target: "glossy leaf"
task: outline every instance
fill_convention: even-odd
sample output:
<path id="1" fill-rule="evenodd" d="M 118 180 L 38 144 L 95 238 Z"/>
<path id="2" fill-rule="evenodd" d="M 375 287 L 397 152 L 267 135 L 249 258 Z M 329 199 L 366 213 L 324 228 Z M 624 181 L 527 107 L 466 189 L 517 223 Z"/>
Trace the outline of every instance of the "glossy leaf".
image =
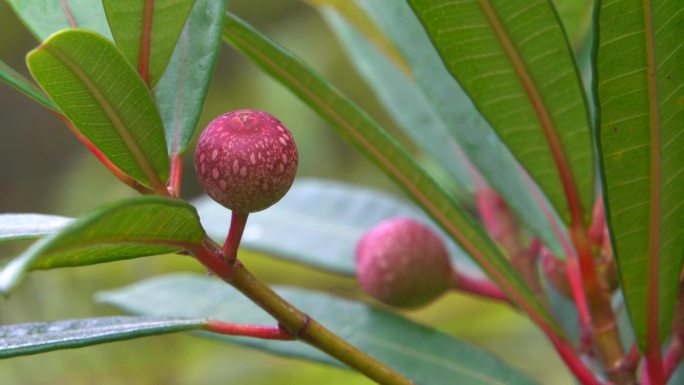
<path id="1" fill-rule="evenodd" d="M 156 85 L 168 64 L 184 25 L 193 6 L 195 0 L 135 0 L 131 1 L 109 0 L 102 0 L 109 25 L 117 45 L 129 61 L 137 70 L 151 89 Z"/>
<path id="2" fill-rule="evenodd" d="M 0 326 L 0 359 L 46 352 L 61 349 L 77 348 L 110 342 L 184 331 L 203 327 L 207 321 L 200 319 L 192 319 L 143 316 L 145 317 L 110 317 L 64 320 L 49 322 L 38 322 Z"/>
<path id="3" fill-rule="evenodd" d="M 538 321 L 553 329 L 557 329 L 557 324 L 544 307 L 531 292 L 481 227 L 474 223 L 462 207 L 392 138 L 364 112 L 295 56 L 256 31 L 250 26 L 230 13 L 226 18 L 225 38 L 267 72 L 313 108 L 345 137 L 387 174 L 441 226 L 449 236 L 458 242 L 494 281 L 526 311 L 538 317 Z"/>
<path id="4" fill-rule="evenodd" d="M 195 209 L 187 203 L 179 200 L 152 196 L 142 196 L 116 202 L 72 223 L 61 231 L 38 241 L 17 258 L 8 263 L 0 273 L 0 293 L 6 293 L 18 284 L 28 270 L 88 265 L 138 257 L 174 252 L 200 242 L 205 236 Z"/>
<path id="5" fill-rule="evenodd" d="M 684 255 L 684 134 L 684 43 L 684 2 L 673 0 L 637 2 L 602 2 L 599 14 L 599 32 L 597 64 L 598 77 L 596 85 L 600 107 L 600 129 L 599 138 L 608 216 L 625 299 L 641 349 L 659 349 L 660 342 L 669 332 Z"/>
<path id="6" fill-rule="evenodd" d="M 554 211 L 544 199 L 536 198 L 542 195 L 528 177 L 508 149 L 503 144 L 495 132 L 475 107 L 469 98 L 445 67 L 425 31 L 408 5 L 404 1 L 381 0 L 357 0 L 358 5 L 377 23 L 399 50 L 410 66 L 417 83 L 421 90 L 450 130 L 468 157 L 491 186 L 497 191 L 516 214 L 519 219 L 557 255 L 564 255 L 561 245 L 544 211 L 548 211 L 555 221 L 559 221 Z"/>
<path id="7" fill-rule="evenodd" d="M 154 95 L 164 124 L 169 154 L 183 153 L 193 136 L 199 119 L 213 74 L 221 44 L 221 35 L 226 5 L 226 0 L 197 0 L 177 44 L 167 68 L 154 91 Z"/>
<path id="8" fill-rule="evenodd" d="M 452 337 L 381 309 L 377 309 L 361 303 L 341 299 L 325 294 L 290 288 L 278 288 L 278 293 L 345 340 L 364 351 L 418 383 L 435 385 L 460 383 L 472 385 L 481 384 L 534 384 L 529 378 L 507 366 L 489 354 L 469 344 L 459 341 Z M 174 274 L 147 280 L 119 290 L 101 293 L 96 297 L 102 302 L 113 305 L 132 313 L 160 316 L 207 317 L 226 322 L 268 324 L 273 322 L 269 315 L 234 290 L 218 280 L 187 274 Z M 239 343 L 287 356 L 299 357 L 339 366 L 343 365 L 311 347 L 299 342 L 281 342 L 210 335 L 221 340 Z M 211 297 L 211 301 L 197 301 L 201 298 Z"/>
<path id="9" fill-rule="evenodd" d="M 7 64 L 0 60 L 0 81 L 4 82 L 45 107 L 58 113 L 59 108 L 46 96 L 44 92 L 37 87 L 27 79 L 7 65 Z"/>
<path id="10" fill-rule="evenodd" d="M 563 30 L 551 3 L 547 0 L 475 0 L 467 1 L 445 0 L 409 0 L 411 5 L 440 54 L 447 68 L 470 96 L 477 107 L 546 195 L 566 223 L 571 223 L 571 211 L 575 213 L 575 221 L 587 220 L 593 206 L 594 184 L 593 149 L 588 112 L 579 76 Z M 578 206 L 573 210 L 568 201 L 577 202 Z"/>
<path id="11" fill-rule="evenodd" d="M 161 119 L 152 99 L 142 81 L 111 42 L 92 32 L 81 30 L 66 30 L 55 34 L 28 55 L 27 62 L 33 76 L 80 132 L 120 169 L 141 183 L 158 191 L 165 190 L 164 183 L 168 177 L 169 165 Z"/>
<path id="12" fill-rule="evenodd" d="M 52 215 L 32 214 L 0 214 L 0 243 L 19 240 L 24 240 L 35 239 L 58 231 L 68 225 L 73 220 L 70 218 Z"/>
<path id="13" fill-rule="evenodd" d="M 46 40 L 52 34 L 60 30 L 68 28 L 79 28 L 91 30 L 111 40 L 112 36 L 108 26 L 103 7 L 100 1 L 86 0 L 6 0 L 28 28 L 40 41 Z"/>
<path id="14" fill-rule="evenodd" d="M 374 91 L 376 95 L 398 127 L 417 144 L 419 148 L 438 163 L 457 183 L 460 188 L 473 194 L 474 186 L 468 168 L 468 163 L 458 145 L 452 137 L 446 125 L 438 116 L 429 102 L 409 76 L 396 66 L 350 24 L 341 17 L 333 7 L 323 7 L 322 14 L 339 39 L 357 70 Z"/>
<path id="15" fill-rule="evenodd" d="M 354 259 L 356 244 L 363 234 L 385 219 L 400 217 L 410 217 L 429 224 L 442 235 L 451 255 L 462 268 L 474 268 L 461 249 L 442 232 L 420 209 L 408 202 L 379 191 L 329 180 L 299 179 L 281 201 L 267 210 L 250 214 L 241 243 L 242 247 L 336 273 L 351 276 L 355 275 Z M 230 218 L 230 211 L 222 207 L 206 195 L 194 201 L 207 234 L 219 242 L 225 240 Z"/>

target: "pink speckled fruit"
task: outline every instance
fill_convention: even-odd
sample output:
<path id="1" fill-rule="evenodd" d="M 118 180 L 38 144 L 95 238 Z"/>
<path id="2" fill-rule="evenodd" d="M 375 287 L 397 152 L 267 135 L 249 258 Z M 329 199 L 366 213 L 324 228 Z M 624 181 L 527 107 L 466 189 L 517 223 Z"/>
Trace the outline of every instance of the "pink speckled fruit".
<path id="1" fill-rule="evenodd" d="M 450 285 L 451 267 L 448 253 L 442 241 L 432 229 L 411 219 L 399 218 L 384 221 L 365 234 L 356 247 L 356 267 L 358 280 L 362 288 L 367 294 L 380 301 L 389 305 L 407 308 L 421 306 L 435 299 L 447 290 Z"/>
<path id="2" fill-rule="evenodd" d="M 298 153 L 294 139 L 289 130 L 275 117 L 265 112 L 254 110 L 238 110 L 220 116 L 211 122 L 202 134 L 198 142 L 195 154 L 195 167 L 199 182 L 210 197 L 230 210 L 241 213 L 250 213 L 266 209 L 282 198 L 291 186 L 294 180 L 298 163 Z"/>

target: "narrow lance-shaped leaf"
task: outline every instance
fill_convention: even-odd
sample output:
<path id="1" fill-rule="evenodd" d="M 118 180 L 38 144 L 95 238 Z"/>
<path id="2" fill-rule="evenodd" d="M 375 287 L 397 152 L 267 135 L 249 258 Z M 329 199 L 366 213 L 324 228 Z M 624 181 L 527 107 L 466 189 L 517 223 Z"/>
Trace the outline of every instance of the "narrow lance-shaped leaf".
<path id="1" fill-rule="evenodd" d="M 354 251 L 357 243 L 364 233 L 385 219 L 400 217 L 411 217 L 430 225 L 430 220 L 419 208 L 408 202 L 383 192 L 330 180 L 299 179 L 278 204 L 266 210 L 251 214 L 245 229 L 240 246 L 248 249 L 339 274 L 355 276 Z M 71 223 L 73 219 L 59 216 L 35 214 L 0 214 L 0 243 L 18 240 L 36 239 L 59 231 Z M 230 220 L 230 211 L 205 195 L 191 202 L 197 209 L 203 226 L 209 236 L 219 242 L 224 241 Z M 448 236 L 442 235 L 453 261 L 462 269 L 476 275 L 475 267 L 459 247 Z M 290 220 L 294 214 L 300 219 L 294 223 Z M 440 228 L 431 223 L 436 232 L 443 233 Z"/>
<path id="2" fill-rule="evenodd" d="M 380 191 L 330 180 L 308 179 L 298 179 L 281 201 L 267 210 L 250 214 L 240 246 L 245 248 L 339 274 L 352 276 L 356 274 L 354 261 L 356 244 L 366 232 L 384 220 L 399 217 L 411 217 L 429 225 L 442 236 L 450 255 L 460 269 L 475 274 L 475 267 L 459 247 L 417 207 L 409 202 Z M 192 202 L 197 208 L 203 225 L 208 235 L 220 242 L 225 239 L 231 213 L 206 195 Z M 291 221 L 296 216 L 299 220 Z"/>
<path id="3" fill-rule="evenodd" d="M 589 218 L 593 202 L 594 164 L 589 118 L 584 95 L 571 50 L 552 5 L 548 0 L 409 0 L 411 5 L 440 54 L 447 68 L 470 96 L 477 107 L 546 195 L 566 223 L 581 226 Z"/>
<path id="4" fill-rule="evenodd" d="M 552 2 L 555 7 L 559 17 L 562 23 L 572 47 L 577 52 L 584 43 L 585 36 L 592 24 L 592 19 L 593 1 L 589 0 L 553 0 Z"/>
<path id="5" fill-rule="evenodd" d="M 435 330 L 418 324 L 382 309 L 377 309 L 361 303 L 337 298 L 326 294 L 290 288 L 276 288 L 279 294 L 348 342 L 420 384 L 440 385 L 453 384 L 484 385 L 530 385 L 535 383 L 523 374 L 511 368 L 483 350 Z M 115 291 L 99 293 L 97 297 L 99 301 L 116 306 L 134 314 L 180 317 L 207 317 L 221 321 L 255 324 L 268 324 L 273 322 L 270 316 L 235 290 L 217 280 L 190 274 L 174 274 L 147 280 Z M 225 341 L 235 342 L 289 357 L 298 357 L 338 366 L 342 365 L 314 348 L 299 342 L 278 342 L 256 339 L 239 338 L 208 333 L 207 336 Z M 212 301 L 197 301 L 198 297 L 210 297 Z"/>
<path id="6" fill-rule="evenodd" d="M 684 254 L 684 130 L 684 3 L 676 0 L 638 1 L 604 2 L 600 5 L 597 66 L 598 79 L 595 84 L 600 108 L 600 129 L 599 138 L 604 186 L 610 228 L 624 295 L 640 348 L 650 352 L 660 350 L 660 343 L 669 333 Z"/>
<path id="7" fill-rule="evenodd" d="M 458 145 L 452 137 L 447 127 L 434 110 L 430 103 L 417 86 L 401 69 L 396 66 L 359 32 L 339 15 L 333 7 L 323 7 L 322 14 L 341 42 L 353 64 L 375 92 L 398 127 L 417 144 L 419 148 L 436 161 L 455 181 L 460 188 L 471 193 L 475 190 L 468 169 L 469 165 Z"/>
<path id="8" fill-rule="evenodd" d="M 71 218 L 53 215 L 31 214 L 0 214 L 0 243 L 19 240 L 24 240 L 35 239 L 40 237 L 60 230 L 71 222 Z"/>
<path id="9" fill-rule="evenodd" d="M 88 265 L 138 257 L 168 253 L 191 247 L 202 241 L 205 235 L 194 207 L 183 201 L 153 196 L 141 196 L 114 203 L 72 223 L 61 231 L 44 238 L 34 244 L 21 255 L 7 264 L 0 273 L 0 293 L 6 293 L 18 284 L 28 270 Z"/>
<path id="10" fill-rule="evenodd" d="M 157 84 L 168 64 L 182 30 L 195 1 L 191 0 L 135 0 L 131 1 L 109 0 L 102 0 L 109 25 L 117 45 L 132 65 L 136 67 L 143 80 L 152 88 Z"/>
<path id="11" fill-rule="evenodd" d="M 8 3 L 32 33 L 41 41 L 45 40 L 54 33 L 60 30 L 68 28 L 79 28 L 91 30 L 111 40 L 112 36 L 109 28 L 101 1 L 87 0 L 7 0 Z"/>
<path id="12" fill-rule="evenodd" d="M 501 141 L 496 133 L 475 107 L 472 102 L 446 68 L 419 21 L 405 2 L 389 0 L 357 0 L 357 4 L 376 22 L 399 50 L 409 65 L 419 87 L 456 139 L 463 150 L 489 184 L 497 191 L 516 214 L 519 219 L 557 255 L 563 255 L 563 250 L 558 238 L 549 222 L 545 210 L 552 214 L 554 222 L 559 220 L 547 201 L 536 199 L 541 194 L 536 186 L 529 183 L 529 179 L 507 147 Z"/>
<path id="13" fill-rule="evenodd" d="M 165 191 L 164 183 L 168 177 L 169 165 L 161 119 L 150 94 L 138 76 L 111 42 L 92 32 L 81 30 L 66 30 L 55 34 L 28 55 L 27 62 L 32 75 L 79 131 L 115 165 L 122 171 L 146 186 L 151 187 L 156 191 Z"/>
<path id="14" fill-rule="evenodd" d="M 497 284 L 518 304 L 548 330 L 559 330 L 556 323 L 543 305 L 539 302 L 482 229 L 472 221 L 468 215 L 449 194 L 416 163 L 406 151 L 366 114 L 292 54 L 269 40 L 234 15 L 228 14 L 224 37 L 261 67 L 302 99 L 333 125 L 347 139 L 355 145 L 391 177 L 455 240 L 472 256 Z"/>
<path id="15" fill-rule="evenodd" d="M 177 332 L 201 328 L 205 326 L 207 321 L 203 319 L 195 319 L 164 317 L 143 316 L 141 317 L 108 317 L 64 320 L 49 322 L 41 322 L 7 325 L 0 326 L 0 359 L 46 352 L 61 349 L 77 348 L 111 342 Z"/>
<path id="16" fill-rule="evenodd" d="M 0 61 L 0 81 L 4 82 L 45 107 L 58 113 L 59 108 L 37 87 L 27 79 L 25 78 L 2 61 Z"/>
<path id="17" fill-rule="evenodd" d="M 164 125 L 169 154 L 182 154 L 191 140 L 196 129 L 212 77 L 221 45 L 221 35 L 226 5 L 226 0 L 197 0 L 176 46 L 168 66 L 161 79 L 154 90 L 154 94 Z"/>

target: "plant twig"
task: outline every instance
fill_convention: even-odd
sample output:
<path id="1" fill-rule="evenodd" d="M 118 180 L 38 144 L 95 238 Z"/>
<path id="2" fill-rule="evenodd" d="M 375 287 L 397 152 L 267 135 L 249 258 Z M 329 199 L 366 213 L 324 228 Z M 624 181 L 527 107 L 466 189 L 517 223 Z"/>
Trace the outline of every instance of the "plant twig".
<path id="1" fill-rule="evenodd" d="M 193 246 L 190 250 L 200 262 L 225 281 L 230 284 L 275 318 L 286 332 L 294 338 L 304 341 L 328 354 L 380 384 L 395 385 L 413 385 L 413 382 L 345 341 L 328 330 L 311 317 L 289 303 L 248 271 L 239 260 L 226 261 L 219 250 L 212 247 L 211 242 L 205 242 L 201 244 Z"/>

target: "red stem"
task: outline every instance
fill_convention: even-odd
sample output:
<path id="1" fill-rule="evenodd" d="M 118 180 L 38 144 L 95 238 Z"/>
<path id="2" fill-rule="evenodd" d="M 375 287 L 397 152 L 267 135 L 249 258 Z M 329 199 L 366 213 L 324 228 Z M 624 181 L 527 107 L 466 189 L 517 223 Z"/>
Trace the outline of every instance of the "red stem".
<path id="1" fill-rule="evenodd" d="M 672 337 L 672 341 L 666 353 L 664 360 L 664 369 L 665 383 L 669 380 L 676 370 L 684 358 L 684 338 L 676 334 Z"/>
<path id="2" fill-rule="evenodd" d="M 154 0 L 146 0 L 143 17 L 143 21 L 139 51 L 138 72 L 145 83 L 149 85 L 149 70 L 150 50 L 151 42 L 152 22 L 154 6 Z"/>
<path id="3" fill-rule="evenodd" d="M 626 356 L 623 362 L 622 367 L 626 369 L 631 371 L 635 371 L 639 364 L 640 358 L 641 360 L 641 355 L 636 344 L 633 344 Z"/>
<path id="4" fill-rule="evenodd" d="M 568 343 L 546 327 L 542 322 L 537 325 L 543 330 L 554 346 L 562 359 L 581 384 L 586 385 L 601 385 L 593 373 L 586 367 L 572 347 Z M 503 302 L 512 303 L 499 288 L 491 289 L 492 282 L 475 280 L 470 277 L 464 276 L 454 270 L 454 288 Z M 486 197 L 479 193 L 488 189 L 481 178 L 474 178 L 477 186 L 478 200 L 478 207 L 482 220 L 486 227 L 498 227 L 495 213 L 492 207 L 479 199 Z M 572 248 L 565 242 L 565 238 L 554 218 L 547 209 L 540 194 L 528 177 L 527 180 L 536 200 L 544 212 L 569 258 L 574 255 Z M 580 313 L 584 313 L 586 321 L 583 325 L 590 325 L 588 308 L 582 291 L 579 304 Z M 539 246 L 538 240 L 536 245 L 532 244 L 529 251 L 536 260 Z M 580 279 L 578 288 L 582 290 Z M 585 330 L 589 330 L 589 326 L 585 326 Z"/>
<path id="5" fill-rule="evenodd" d="M 583 385 L 602 385 L 600 381 L 595 376 L 585 365 L 572 348 L 572 347 L 562 341 L 558 340 L 557 337 L 552 337 L 551 341 L 555 347 L 560 356 L 579 382 Z"/>
<path id="6" fill-rule="evenodd" d="M 182 180 L 183 166 L 183 162 L 182 157 L 178 154 L 174 154 L 171 158 L 171 167 L 169 181 L 169 194 L 174 197 L 180 197 L 181 193 Z"/>
<path id="7" fill-rule="evenodd" d="M 205 329 L 214 333 L 238 336 L 242 336 L 273 340 L 295 340 L 296 338 L 279 326 L 266 326 L 262 325 L 240 324 L 226 323 L 218 321 L 209 321 Z"/>
<path id="8" fill-rule="evenodd" d="M 488 279 L 485 278 L 477 279 L 461 273 L 454 268 L 452 271 L 452 289 L 465 292 L 494 300 L 503 302 L 515 306 L 515 305 L 500 288 Z"/>
<path id="9" fill-rule="evenodd" d="M 594 245 L 601 245 L 603 239 L 604 229 L 606 226 L 605 209 L 603 199 L 600 194 L 596 201 L 593 209 L 592 218 L 592 223 L 589 229 L 589 237 L 591 241 Z"/>
<path id="10" fill-rule="evenodd" d="M 645 357 L 646 361 L 645 365 L 648 376 L 648 383 L 651 385 L 666 385 L 666 380 L 665 371 L 662 358 L 662 354 L 660 351 L 659 345 L 655 345 L 658 349 L 648 348 L 654 345 L 652 342 L 651 344 L 647 345 L 647 348 Z"/>
<path id="11" fill-rule="evenodd" d="M 577 258 L 573 255 L 568 255 L 566 262 L 566 273 L 573 299 L 577 306 L 582 334 L 589 333 L 592 327 L 591 324 L 591 318 L 587 301 L 582 282 L 582 277 Z"/>
<path id="12" fill-rule="evenodd" d="M 237 252 L 248 217 L 249 213 L 244 213 L 232 212 L 230 228 L 225 242 L 222 251 L 224 258 L 227 262 L 234 261 L 237 257 Z"/>

